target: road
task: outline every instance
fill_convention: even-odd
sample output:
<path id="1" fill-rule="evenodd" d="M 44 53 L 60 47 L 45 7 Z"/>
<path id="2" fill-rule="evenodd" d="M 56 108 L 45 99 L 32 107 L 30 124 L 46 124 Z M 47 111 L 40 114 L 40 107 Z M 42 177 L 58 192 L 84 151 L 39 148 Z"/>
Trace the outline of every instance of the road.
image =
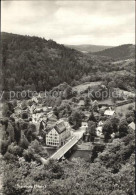
<path id="1" fill-rule="evenodd" d="M 84 131 L 85 133 L 85 128 L 81 127 L 80 129 L 74 132 L 73 133 L 73 137 L 63 146 L 49 158 L 58 160 L 63 156 L 64 156 L 65 153 L 71 148 L 80 140 L 83 135 Z"/>

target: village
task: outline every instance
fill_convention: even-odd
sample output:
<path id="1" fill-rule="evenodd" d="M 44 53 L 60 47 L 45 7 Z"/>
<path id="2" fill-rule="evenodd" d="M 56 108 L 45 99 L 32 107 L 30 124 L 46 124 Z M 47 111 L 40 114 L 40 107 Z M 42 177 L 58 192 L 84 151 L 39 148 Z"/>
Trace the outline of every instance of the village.
<path id="1" fill-rule="evenodd" d="M 55 159 L 61 159 L 69 151 L 76 145 L 78 146 L 77 149 L 84 151 L 89 150 L 95 145 L 105 144 L 104 138 L 103 127 L 104 123 L 106 120 L 117 116 L 116 110 L 115 106 L 110 105 L 100 104 L 95 100 L 93 101 L 93 105 L 95 105 L 95 111 L 91 112 L 84 108 L 85 104 L 84 100 L 80 100 L 77 104 L 78 107 L 82 109 L 84 107 L 83 111 L 84 117 L 81 122 L 81 126 L 75 130 L 69 121 L 68 117 L 63 117 L 58 119 L 54 112 L 53 107 L 46 106 L 43 102 L 41 97 L 37 95 L 32 97 L 31 100 L 28 100 L 28 104 L 24 103 L 23 104 L 21 100 L 17 100 L 17 103 L 14 109 L 14 111 L 10 117 L 11 120 L 15 120 L 15 122 L 21 121 L 28 122 L 33 125 L 33 131 L 35 131 L 35 137 L 47 150 L 50 154 L 50 156 L 54 156 Z M 91 127 L 92 131 L 90 134 L 88 124 L 89 126 L 89 120 L 96 122 Z M 128 125 L 134 132 L 135 126 L 134 121 Z M 115 132 L 112 132 L 110 138 L 111 142 L 115 137 Z M 73 142 L 74 138 L 77 140 Z M 57 151 L 59 155 L 58 158 Z"/>

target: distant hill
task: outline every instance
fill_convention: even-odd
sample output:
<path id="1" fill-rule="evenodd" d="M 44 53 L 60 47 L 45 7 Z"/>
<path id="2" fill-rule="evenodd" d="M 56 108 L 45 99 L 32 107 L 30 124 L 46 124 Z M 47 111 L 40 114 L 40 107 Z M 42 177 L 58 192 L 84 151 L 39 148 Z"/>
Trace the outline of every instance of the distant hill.
<path id="1" fill-rule="evenodd" d="M 125 59 L 134 58 L 135 56 L 135 46 L 131 44 L 127 44 L 123 45 L 107 49 L 106 49 L 102 51 L 96 52 L 94 54 L 98 56 L 104 56 L 109 57 L 115 59 Z"/>
<path id="2" fill-rule="evenodd" d="M 91 45 L 87 44 L 89 45 L 65 45 L 70 48 L 75 49 L 84 53 L 89 53 L 92 52 L 90 53 L 101 51 L 108 48 L 112 48 L 112 46 L 108 46 L 96 45 Z"/>

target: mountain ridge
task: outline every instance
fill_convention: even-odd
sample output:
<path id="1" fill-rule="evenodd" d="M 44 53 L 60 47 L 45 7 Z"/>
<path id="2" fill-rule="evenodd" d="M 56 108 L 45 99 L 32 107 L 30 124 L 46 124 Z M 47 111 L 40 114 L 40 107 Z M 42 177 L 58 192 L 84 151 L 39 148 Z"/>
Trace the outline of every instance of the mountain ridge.
<path id="1" fill-rule="evenodd" d="M 68 45 L 66 44 L 64 45 L 70 48 L 75 49 L 79 51 L 85 53 L 87 53 L 92 52 L 90 53 L 101 51 L 105 49 L 114 47 L 115 46 L 110 46 L 100 45 L 86 44 L 72 45 Z"/>
<path id="2" fill-rule="evenodd" d="M 104 51 L 101 51 L 93 53 L 95 55 L 99 56 L 103 56 L 110 57 L 114 59 L 125 59 L 134 58 L 135 56 L 135 45 L 131 44 L 125 44 L 115 47 L 103 50 Z"/>

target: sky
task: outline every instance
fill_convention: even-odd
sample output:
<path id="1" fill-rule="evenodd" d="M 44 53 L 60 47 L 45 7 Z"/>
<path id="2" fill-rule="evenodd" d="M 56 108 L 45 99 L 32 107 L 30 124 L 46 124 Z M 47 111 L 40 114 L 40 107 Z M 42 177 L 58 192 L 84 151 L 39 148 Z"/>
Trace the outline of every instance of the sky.
<path id="1" fill-rule="evenodd" d="M 105 45 L 114 46 L 131 43 L 134 44 L 135 42 L 135 1 L 128 0 L 126 1 L 113 1 L 109 0 L 105 1 L 84 1 L 86 0 L 80 1 L 77 0 L 73 1 L 66 0 L 56 1 L 55 0 L 49 1 L 28 1 L 1 1 L 1 27 L 2 31 L 7 32 L 18 34 L 43 37 L 48 40 L 48 39 L 52 39 L 57 42 L 63 44 L 79 45 L 82 44 Z"/>

